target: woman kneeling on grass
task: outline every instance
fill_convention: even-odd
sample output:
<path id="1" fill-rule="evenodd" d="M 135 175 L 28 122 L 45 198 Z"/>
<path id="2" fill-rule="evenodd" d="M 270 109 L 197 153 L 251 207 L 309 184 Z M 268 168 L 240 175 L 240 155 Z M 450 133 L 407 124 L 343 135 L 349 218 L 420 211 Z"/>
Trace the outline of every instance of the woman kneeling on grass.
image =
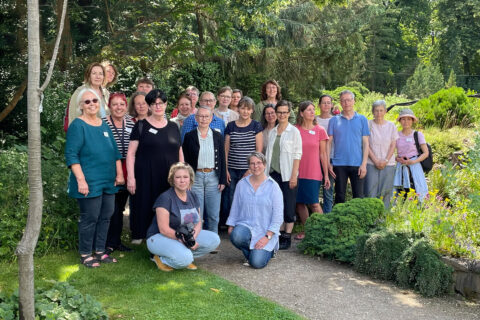
<path id="1" fill-rule="evenodd" d="M 147 232 L 147 246 L 150 252 L 154 255 L 153 259 L 161 271 L 185 268 L 192 270 L 198 269 L 193 263 L 193 259 L 204 255 L 216 249 L 220 243 L 220 239 L 216 233 L 202 229 L 199 209 L 200 205 L 198 198 L 189 190 L 192 186 L 194 181 L 194 173 L 192 168 L 186 163 L 179 162 L 172 165 L 168 175 L 168 182 L 172 187 L 160 195 L 155 202 L 153 207 L 156 213 Z"/>
<path id="2" fill-rule="evenodd" d="M 234 246 L 241 250 L 247 260 L 246 264 L 258 269 L 265 267 L 279 247 L 279 229 L 283 222 L 283 202 L 282 191 L 276 182 L 265 174 L 266 162 L 265 156 L 259 152 L 253 152 L 247 158 L 250 170 L 252 174 L 240 180 L 235 191 L 234 198 L 229 217 L 227 221 L 229 235 Z"/>

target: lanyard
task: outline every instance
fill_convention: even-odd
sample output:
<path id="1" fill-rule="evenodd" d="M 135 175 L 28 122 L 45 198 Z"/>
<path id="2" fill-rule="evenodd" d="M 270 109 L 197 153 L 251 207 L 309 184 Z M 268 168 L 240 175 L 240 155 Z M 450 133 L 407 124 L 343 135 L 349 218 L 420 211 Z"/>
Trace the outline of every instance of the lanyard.
<path id="1" fill-rule="evenodd" d="M 120 135 L 111 115 L 110 116 L 110 120 L 112 124 L 115 131 L 116 135 L 120 137 L 121 141 L 121 154 L 123 159 L 125 159 L 125 148 L 124 144 L 125 138 L 124 139 L 125 133 L 125 119 L 122 120 L 122 128 L 121 132 L 122 134 Z"/>

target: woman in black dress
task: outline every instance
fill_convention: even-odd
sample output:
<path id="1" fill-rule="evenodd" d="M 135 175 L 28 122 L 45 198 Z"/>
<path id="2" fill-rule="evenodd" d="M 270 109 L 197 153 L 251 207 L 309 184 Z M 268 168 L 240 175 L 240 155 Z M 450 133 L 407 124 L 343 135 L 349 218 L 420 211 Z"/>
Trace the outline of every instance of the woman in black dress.
<path id="1" fill-rule="evenodd" d="M 151 111 L 151 115 L 145 119 L 138 121 L 132 131 L 127 157 L 127 170 L 128 174 L 127 189 L 132 195 L 130 221 L 130 226 L 132 234 L 132 244 L 140 244 L 146 236 L 146 232 L 152 221 L 154 214 L 152 207 L 156 198 L 170 187 L 167 180 L 170 166 L 174 163 L 184 161 L 181 146 L 180 133 L 177 125 L 165 119 L 165 111 L 167 104 L 167 97 L 163 91 L 156 89 L 148 93 L 145 99 Z"/>

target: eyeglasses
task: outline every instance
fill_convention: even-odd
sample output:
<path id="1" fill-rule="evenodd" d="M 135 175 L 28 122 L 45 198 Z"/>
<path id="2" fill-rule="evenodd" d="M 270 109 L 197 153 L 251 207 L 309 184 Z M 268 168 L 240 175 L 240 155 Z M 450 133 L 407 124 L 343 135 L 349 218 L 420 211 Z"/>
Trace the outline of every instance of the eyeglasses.
<path id="1" fill-rule="evenodd" d="M 280 112 L 282 111 L 277 111 L 275 112 L 279 115 L 283 115 L 281 116 L 289 114 L 290 112 L 291 111 L 284 112 L 286 111 Z"/>
<path id="2" fill-rule="evenodd" d="M 217 100 L 213 99 L 202 99 L 201 102 L 206 103 L 213 103 Z"/>
<path id="3" fill-rule="evenodd" d="M 166 104 L 163 102 L 159 102 L 161 103 L 153 103 L 149 105 L 152 107 L 160 107 Z"/>
<path id="4" fill-rule="evenodd" d="M 342 103 L 346 102 L 350 102 L 354 100 L 352 98 L 348 98 L 346 99 L 341 99 L 340 102 Z"/>
<path id="5" fill-rule="evenodd" d="M 208 115 L 197 115 L 195 116 L 199 119 L 208 119 L 212 116 Z"/>
<path id="6" fill-rule="evenodd" d="M 218 96 L 221 98 L 226 98 L 231 99 L 232 97 L 233 96 L 226 95 L 222 95 L 224 94 Z"/>
<path id="7" fill-rule="evenodd" d="M 197 96 L 199 95 L 195 92 L 191 92 L 186 94 L 188 97 L 193 96 Z"/>
<path id="8" fill-rule="evenodd" d="M 259 166 L 264 164 L 263 163 L 262 161 L 258 161 L 256 162 L 250 162 L 250 163 L 249 165 L 253 167 Z"/>
<path id="9" fill-rule="evenodd" d="M 85 100 L 82 102 L 86 105 L 88 105 L 93 102 L 94 103 L 98 103 L 99 100 L 95 98 L 91 100 L 89 99 Z"/>

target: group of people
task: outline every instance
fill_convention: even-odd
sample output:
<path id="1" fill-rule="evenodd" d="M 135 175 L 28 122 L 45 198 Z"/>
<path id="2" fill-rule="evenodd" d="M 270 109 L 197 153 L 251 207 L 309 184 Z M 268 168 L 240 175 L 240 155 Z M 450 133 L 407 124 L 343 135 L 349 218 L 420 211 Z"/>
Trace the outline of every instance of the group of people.
<path id="1" fill-rule="evenodd" d="M 317 116 L 313 101 L 301 102 L 295 115 L 291 102 L 282 99 L 281 88 L 275 80 L 267 80 L 261 88 L 261 101 L 257 104 L 239 90 L 224 86 L 216 94 L 189 86 L 178 98 L 176 107 L 169 118 L 166 112 L 168 98 L 149 78 L 137 80 L 137 90 L 129 99 L 121 92 L 110 93 L 108 89 L 119 75 L 112 63 L 93 63 L 87 67 L 83 84 L 74 93 L 69 101 L 67 139 L 65 153 L 67 164 L 71 170 L 68 195 L 77 199 L 80 208 L 79 231 L 79 248 L 82 265 L 95 268 L 102 263 L 118 262 L 110 254 L 114 251 L 131 251 L 121 240 L 124 208 L 129 200 L 132 245 L 145 242 L 158 268 L 165 271 L 181 268 L 196 269 L 193 259 L 215 250 L 219 244 L 218 227 L 225 222 L 232 244 L 243 252 L 247 264 L 255 268 L 264 268 L 278 250 L 287 249 L 291 246 L 293 226 L 297 215 L 303 224 L 311 212 L 330 213 L 334 203 L 344 203 L 348 179 L 352 187 L 353 197 L 382 197 L 386 207 L 390 205 L 393 189 L 415 189 L 421 199 L 427 194 L 427 188 L 420 162 L 429 155 L 425 140 L 420 132 L 416 134 L 423 153 L 417 152 L 412 125 L 418 120 L 410 109 L 402 110 L 398 119 L 403 129 L 398 133 L 394 124 L 385 120 L 386 106 L 384 101 L 376 101 L 371 108 L 375 118 L 369 121 L 354 111 L 355 97 L 348 89 L 340 94 L 341 114 L 334 116 L 333 97 L 322 95 L 318 101 L 321 113 Z M 319 201 L 320 187 L 323 193 L 323 207 Z M 304 239 L 304 233 L 297 233 L 296 239 Z"/>

